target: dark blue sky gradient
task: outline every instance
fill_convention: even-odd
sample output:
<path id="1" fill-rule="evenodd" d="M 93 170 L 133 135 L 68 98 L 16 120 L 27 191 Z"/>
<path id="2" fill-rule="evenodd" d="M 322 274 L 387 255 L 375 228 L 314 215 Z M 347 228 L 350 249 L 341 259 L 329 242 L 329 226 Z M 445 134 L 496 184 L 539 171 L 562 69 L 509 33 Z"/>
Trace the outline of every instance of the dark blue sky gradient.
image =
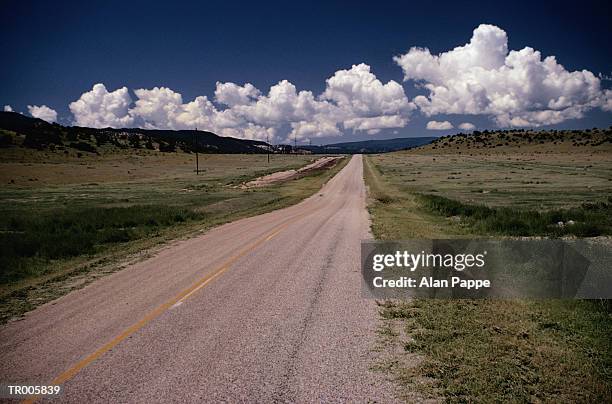
<path id="1" fill-rule="evenodd" d="M 568 70 L 584 69 L 612 76 L 610 49 L 610 3 L 602 1 L 542 2 L 530 1 L 488 2 L 429 2 L 414 4 L 410 2 L 282 2 L 261 4 L 257 2 L 164 2 L 159 4 L 137 1 L 5 1 L 0 12 L 0 36 L 3 58 L 0 68 L 0 105 L 9 104 L 18 111 L 25 111 L 27 104 L 45 104 L 57 110 L 62 124 L 72 121 L 67 105 L 100 81 L 110 90 L 126 85 L 130 90 L 163 85 L 181 93 L 185 102 L 201 94 L 212 98 L 216 81 L 250 82 L 264 92 L 281 79 L 288 79 L 300 89 L 308 89 L 318 94 L 324 89 L 324 81 L 336 71 L 361 62 L 371 65 L 374 73 L 384 82 L 392 79 L 402 82 L 402 71 L 392 60 L 392 56 L 405 52 L 412 46 L 425 46 L 438 53 L 468 42 L 473 29 L 481 23 L 495 24 L 508 32 L 510 50 L 530 46 L 542 52 L 543 56 L 552 55 Z M 591 111 L 585 119 L 564 122 L 556 127 L 610 126 L 611 113 Z M 428 119 L 417 113 L 407 127 L 398 131 L 405 136 L 432 135 L 423 128 Z M 486 117 L 468 118 L 480 126 L 494 126 Z M 406 93 L 412 99 L 416 93 L 411 85 L 405 85 Z M 349 139 L 372 137 L 364 134 Z M 611 81 L 602 84 L 609 89 Z M 382 137 L 391 137 L 386 131 Z"/>

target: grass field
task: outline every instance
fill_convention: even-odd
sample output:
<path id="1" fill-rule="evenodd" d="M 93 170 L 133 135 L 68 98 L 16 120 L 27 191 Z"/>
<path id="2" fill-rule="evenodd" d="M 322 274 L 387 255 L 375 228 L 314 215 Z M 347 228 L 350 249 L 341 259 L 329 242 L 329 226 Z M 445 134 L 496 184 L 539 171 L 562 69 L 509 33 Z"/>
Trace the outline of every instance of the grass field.
<path id="1" fill-rule="evenodd" d="M 404 191 L 419 193 L 441 195 L 448 198 L 471 204 L 482 204 L 493 207 L 508 206 L 539 210 L 577 206 L 585 202 L 596 202 L 607 201 L 612 195 L 612 152 L 586 152 L 545 154 L 539 155 L 525 154 L 516 150 L 498 154 L 485 153 L 469 155 L 423 153 L 415 150 L 414 152 L 400 152 L 374 156 L 373 160 L 381 173 L 395 186 Z"/>
<path id="2" fill-rule="evenodd" d="M 612 396 L 612 319 L 607 302 L 548 300 L 438 300 L 418 299 L 404 302 L 392 301 L 381 303 L 382 325 L 380 329 L 381 360 L 377 367 L 389 373 L 402 387 L 401 394 L 408 402 L 426 398 L 450 402 L 607 402 Z M 605 146 L 582 146 L 543 144 L 519 147 L 505 146 L 503 151 L 483 147 L 459 148 L 451 142 L 448 147 L 430 146 L 410 151 L 368 156 L 364 169 L 369 191 L 369 208 L 372 218 L 372 231 L 377 239 L 480 237 L 512 235 L 586 236 L 567 222 L 598 224 L 597 234 L 610 234 L 610 197 L 612 193 L 612 152 Z M 509 224 L 509 218 L 531 226 L 523 227 Z M 605 236 L 592 241 L 610 244 L 610 238 Z M 553 224 L 563 220 L 563 227 Z"/>
<path id="3" fill-rule="evenodd" d="M 287 206 L 312 194 L 345 163 L 340 163 L 330 170 L 313 172 L 306 177 L 263 188 L 241 189 L 237 186 L 243 182 L 271 172 L 303 166 L 317 157 L 298 155 L 273 155 L 268 166 L 266 155 L 227 155 L 211 154 L 199 155 L 201 174 L 195 175 L 194 155 L 144 151 L 81 156 L 21 149 L 2 150 L 0 200 L 0 317 L 3 321 L 63 294 L 119 267 L 118 263 L 133 256 L 142 257 L 152 247 L 172 239 L 203 231 L 221 223 Z"/>

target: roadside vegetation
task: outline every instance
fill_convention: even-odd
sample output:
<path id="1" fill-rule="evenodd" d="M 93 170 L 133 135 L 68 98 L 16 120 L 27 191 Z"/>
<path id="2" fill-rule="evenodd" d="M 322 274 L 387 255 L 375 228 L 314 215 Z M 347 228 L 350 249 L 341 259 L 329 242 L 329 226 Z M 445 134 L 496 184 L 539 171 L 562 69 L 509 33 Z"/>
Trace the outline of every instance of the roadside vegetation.
<path id="1" fill-rule="evenodd" d="M 83 255 L 91 255 L 101 251 L 110 244 L 123 243 L 143 238 L 161 229 L 180 223 L 204 219 L 204 214 L 190 209 L 156 205 L 133 205 L 125 207 L 105 207 L 67 208 L 43 212 L 12 212 L 2 217 L 0 224 L 2 231 L 0 235 L 0 267 L 5 269 L 0 276 L 0 284 L 6 284 L 45 273 L 50 270 L 50 264 L 55 260 L 66 259 Z"/>
<path id="2" fill-rule="evenodd" d="M 291 205 L 313 194 L 347 162 L 345 158 L 332 167 L 308 172 L 300 178 L 260 188 L 242 189 L 239 184 L 272 172 L 301 167 L 318 157 L 303 155 L 272 155 L 269 166 L 266 155 L 224 155 L 218 154 L 200 155 L 200 175 L 194 172 L 194 156 L 183 153 L 170 154 L 145 150 L 76 157 L 57 152 L 13 148 L 0 150 L 3 154 L 0 175 L 0 321 L 5 321 L 120 268 L 128 261 L 145 258 L 155 247 L 174 239 L 196 234 L 226 222 Z"/>
<path id="3" fill-rule="evenodd" d="M 565 236 L 592 237 L 612 234 L 612 197 L 605 202 L 585 203 L 579 206 L 566 209 L 556 209 L 541 211 L 507 207 L 488 207 L 484 205 L 468 204 L 437 195 L 420 194 L 419 199 L 422 205 L 430 211 L 448 218 L 455 218 L 460 221 L 462 225 L 479 234 L 489 234 L 515 236 L 539 236 L 560 237 Z"/>
<path id="4" fill-rule="evenodd" d="M 448 300 L 417 299 L 410 301 L 379 301 L 382 321 L 380 329 L 381 358 L 376 367 L 390 374 L 401 386 L 400 396 L 409 402 L 427 399 L 451 402 L 608 402 L 612 396 L 612 317 L 608 301 L 526 300 Z M 587 144 L 579 140 L 580 146 L 560 142 L 553 136 L 529 147 L 529 140 L 515 141 L 501 151 L 485 146 L 478 147 L 464 139 L 457 145 L 458 139 L 446 138 L 435 144 L 404 152 L 367 156 L 364 168 L 368 189 L 373 234 L 378 239 L 529 236 L 544 237 L 594 237 L 591 242 L 610 244 L 612 180 L 612 150 L 609 143 L 600 141 L 605 131 L 597 131 L 598 140 Z M 587 137 L 573 133 L 577 140 Z"/>
<path id="5" fill-rule="evenodd" d="M 403 394 L 408 397 L 412 391 L 425 397 L 450 402 L 546 402 L 555 403 L 566 402 L 579 403 L 608 402 L 610 397 L 610 370 L 612 366 L 610 341 L 612 322 L 609 312 L 592 301 L 458 300 L 435 300 L 417 299 L 411 302 L 389 302 L 380 308 L 387 335 L 396 332 L 395 336 L 385 343 L 396 345 L 402 353 L 379 365 L 388 371 L 404 388 Z M 400 333 L 389 327 L 405 327 L 406 333 L 404 340 L 399 338 Z"/>

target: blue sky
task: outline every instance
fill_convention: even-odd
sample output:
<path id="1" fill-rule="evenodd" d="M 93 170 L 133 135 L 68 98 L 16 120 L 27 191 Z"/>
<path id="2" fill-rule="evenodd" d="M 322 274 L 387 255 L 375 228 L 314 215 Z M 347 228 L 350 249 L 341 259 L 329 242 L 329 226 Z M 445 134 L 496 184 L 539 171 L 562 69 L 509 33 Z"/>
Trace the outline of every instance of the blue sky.
<path id="1" fill-rule="evenodd" d="M 512 2 L 502 7 L 491 2 L 430 2 L 416 5 L 409 2 L 281 2 L 275 3 L 239 2 L 79 2 L 5 1 L 0 12 L 0 39 L 5 57 L 0 67 L 0 103 L 28 115 L 28 105 L 45 105 L 57 112 L 57 122 L 71 125 L 76 119 L 69 106 L 97 83 L 103 83 L 108 94 L 125 86 L 131 103 L 139 99 L 134 90 L 163 87 L 173 92 L 143 94 L 143 105 L 130 113 L 133 103 L 112 111 L 119 120 L 91 116 L 98 106 L 86 104 L 77 109 L 82 124 L 119 126 L 180 127 L 197 123 L 225 133 L 256 138 L 269 129 L 281 140 L 293 130 L 302 141 L 312 137 L 314 143 L 405 136 L 438 135 L 457 132 L 458 124 L 468 122 L 480 129 L 502 126 L 536 126 L 561 128 L 606 127 L 612 124 L 612 113 L 601 108 L 612 82 L 598 78 L 601 95 L 594 95 L 594 85 L 587 76 L 567 78 L 545 101 L 556 106 L 542 106 L 538 93 L 552 91 L 532 82 L 529 90 L 483 82 L 482 94 L 470 87 L 467 96 L 457 83 L 471 77 L 471 73 L 459 74 L 432 65 L 421 71 L 414 67 L 429 55 L 413 53 L 402 66 L 392 57 L 407 54 L 412 46 L 426 47 L 433 57 L 469 43 L 479 24 L 491 24 L 506 33 L 508 50 L 520 50 L 528 46 L 540 52 L 542 59 L 552 55 L 567 72 L 587 70 L 596 76 L 611 77 L 609 6 L 606 2 Z M 310 91 L 315 99 L 308 113 L 277 104 L 268 90 L 285 79 L 298 91 Z M 251 92 L 247 101 L 254 104 L 259 97 L 267 98 L 258 106 L 220 104 L 215 98 L 216 83 L 252 84 L 259 92 Z M 383 85 L 370 88 L 373 93 L 344 94 L 346 80 L 372 80 L 371 75 Z M 503 92 L 531 91 L 532 102 L 515 108 L 500 102 Z M 175 102 L 180 92 L 181 99 L 175 116 L 160 116 L 157 108 Z M 448 121 L 454 129 L 437 131 L 425 129 L 430 120 L 440 124 Z M 349 73 L 337 77 L 338 88 L 327 89 L 326 80 L 344 69 Z M 473 107 L 475 97 L 484 94 L 492 104 Z M 391 80 L 402 86 L 407 103 L 394 86 L 383 87 Z M 206 96 L 211 105 L 202 102 L 185 106 L 199 96 Z M 369 66 L 369 73 L 350 69 L 362 63 Z M 499 39 L 499 31 L 483 30 L 484 34 Z M 344 100 L 342 111 L 326 111 Z M 438 93 L 432 95 L 426 84 L 438 86 Z M 125 94 L 114 94 L 110 101 L 125 99 Z M 227 109 L 234 109 L 221 117 L 211 115 Z M 585 81 L 579 89 L 571 80 Z M 325 104 L 318 102 L 328 89 Z M 197 117 L 190 115 L 198 107 Z M 414 103 L 419 94 L 422 102 Z"/>

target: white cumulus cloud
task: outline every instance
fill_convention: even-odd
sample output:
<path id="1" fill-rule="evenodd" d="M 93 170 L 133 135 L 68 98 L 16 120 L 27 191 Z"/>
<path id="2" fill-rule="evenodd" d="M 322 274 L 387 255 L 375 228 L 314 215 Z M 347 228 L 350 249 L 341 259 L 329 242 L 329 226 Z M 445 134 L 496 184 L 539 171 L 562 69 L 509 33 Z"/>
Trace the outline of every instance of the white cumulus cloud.
<path id="1" fill-rule="evenodd" d="M 332 121 L 318 120 L 314 120 L 310 121 L 306 121 L 292 122 L 291 124 L 292 130 L 288 138 L 293 138 L 293 137 L 301 139 L 310 137 L 339 136 L 341 133 L 336 123 Z"/>
<path id="2" fill-rule="evenodd" d="M 612 112 L 612 90 L 602 90 L 601 79 L 586 70 L 569 72 L 551 56 L 543 58 L 540 52 L 528 47 L 520 50 L 509 50 L 507 33 L 499 27 L 483 24 L 476 28 L 468 44 L 435 55 L 425 48 L 412 47 L 407 53 L 393 58 L 403 71 L 405 81 L 410 81 L 425 93 L 410 99 L 401 84 L 392 80 L 384 83 L 373 73 L 369 65 L 362 63 L 334 72 L 325 82 L 325 89 L 319 94 L 299 88 L 287 80 L 281 80 L 264 92 L 249 83 L 217 82 L 213 97 L 202 95 L 185 101 L 180 93 L 167 87 L 142 88 L 133 90 L 133 100 L 126 86 L 109 92 L 103 84 L 97 84 L 69 105 L 76 125 L 98 127 L 120 127 L 133 126 L 162 129 L 203 129 L 222 135 L 262 140 L 299 139 L 342 135 L 346 131 L 362 131 L 373 135 L 384 129 L 398 129 L 406 126 L 415 111 L 419 111 L 431 119 L 439 114 L 488 115 L 501 127 L 549 125 L 584 116 L 593 107 Z M 430 120 L 426 128 L 433 130 L 453 129 L 451 122 Z M 476 127 L 468 121 L 457 126 L 466 132 Z"/>
<path id="3" fill-rule="evenodd" d="M 446 130 L 453 129 L 453 125 L 448 121 L 438 121 L 432 120 L 427 123 L 426 128 L 426 129 L 431 130 Z"/>
<path id="4" fill-rule="evenodd" d="M 223 136 L 227 136 L 246 139 L 263 141 L 274 142 L 276 135 L 276 128 L 268 128 L 250 123 L 248 123 L 243 126 L 238 127 L 234 128 L 222 128 L 216 131 L 217 134 Z"/>
<path id="5" fill-rule="evenodd" d="M 128 110 L 132 100 L 125 86 L 109 93 L 104 85 L 99 83 L 94 85 L 91 91 L 83 93 L 79 99 L 69 104 L 69 108 L 74 117 L 74 124 L 80 126 L 99 128 L 108 127 L 127 127 L 133 125 L 134 121 Z"/>
<path id="6" fill-rule="evenodd" d="M 136 89 L 135 92 L 137 99 L 134 107 L 128 111 L 137 123 L 146 128 L 157 129 L 191 129 L 198 128 L 210 130 L 213 126 L 213 120 L 217 110 L 214 105 L 210 102 L 206 96 L 198 96 L 192 101 L 187 103 L 183 103 L 182 94 L 165 87 L 155 87 L 152 89 Z"/>
<path id="7" fill-rule="evenodd" d="M 4 105 L 4 109 L 3 107 L 4 112 L 13 112 L 13 109 L 11 105 Z"/>
<path id="8" fill-rule="evenodd" d="M 483 114 L 492 116 L 499 126 L 536 126 L 554 124 L 570 119 L 582 117 L 587 110 L 597 107 L 606 107 L 606 97 L 602 91 L 599 78 L 587 70 L 569 72 L 552 55 L 542 59 L 540 52 L 529 47 L 516 51 L 508 51 L 508 40 L 506 32 L 497 26 L 483 24 L 475 29 L 469 43 L 435 56 L 426 48 L 413 47 L 406 54 L 395 57 L 395 61 L 403 70 L 405 80 L 414 80 L 425 88 L 429 94 L 415 97 L 414 102 L 428 116 L 439 114 Z"/>
<path id="9" fill-rule="evenodd" d="M 248 104 L 255 99 L 261 94 L 260 91 L 251 84 L 247 82 L 244 86 L 240 86 L 234 83 L 228 82 L 226 83 L 216 82 L 215 99 L 218 103 L 226 105 L 230 107 L 237 105 L 243 105 Z"/>
<path id="10" fill-rule="evenodd" d="M 603 105 L 602 108 L 605 111 L 611 112 L 612 110 L 612 90 L 605 90 L 605 100 Z"/>
<path id="11" fill-rule="evenodd" d="M 405 113 L 414 109 L 414 105 L 410 103 L 404 92 L 403 86 L 392 80 L 384 85 L 370 70 L 370 66 L 362 63 L 358 65 L 353 65 L 351 69 L 338 71 L 330 78 L 326 80 L 326 88 L 321 98 L 333 101 L 342 109 L 349 111 L 358 116 L 369 117 L 377 115 L 391 115 Z"/>
<path id="12" fill-rule="evenodd" d="M 345 129 L 346 128 L 357 130 L 370 131 L 378 129 L 405 127 L 407 120 L 397 115 L 386 115 L 388 116 L 365 117 L 361 117 L 349 119 L 344 122 Z"/>
<path id="13" fill-rule="evenodd" d="M 57 119 L 57 112 L 51 108 L 45 105 L 38 106 L 34 105 L 28 105 L 27 107 L 29 112 L 32 117 L 37 118 L 44 120 L 48 122 L 55 122 Z"/>
<path id="14" fill-rule="evenodd" d="M 242 84 L 217 82 L 213 101 L 202 95 L 186 103 L 181 94 L 167 87 L 142 88 L 134 90 L 134 101 L 125 87 L 109 92 L 103 84 L 97 84 L 69 106 L 76 125 L 96 127 L 115 127 L 136 126 L 149 129 L 199 129 L 212 131 L 221 135 L 263 140 L 284 134 L 286 139 L 331 136 L 341 136 L 344 130 L 363 131 L 372 134 L 387 128 L 400 128 L 407 124 L 410 114 L 416 107 L 407 97 L 402 86 L 393 80 L 383 84 L 371 71 L 370 66 L 362 63 L 334 73 L 326 82 L 325 90 L 318 96 L 307 90 L 298 90 L 295 85 L 287 80 L 282 80 L 270 87 L 266 95 L 250 83 Z"/>
<path id="15" fill-rule="evenodd" d="M 354 131 L 365 131 L 369 134 L 374 134 L 383 129 L 404 127 L 408 123 L 410 114 L 415 108 L 414 103 L 410 102 L 400 84 L 392 80 L 384 84 L 372 73 L 369 65 L 363 63 L 353 66 L 349 69 L 336 71 L 334 75 L 326 80 L 326 87 L 319 99 L 329 103 L 318 118 L 331 122 L 335 122 L 342 125 L 346 129 L 350 129 Z"/>
<path id="16" fill-rule="evenodd" d="M 458 125 L 458 128 L 467 131 L 471 131 L 475 129 L 476 127 L 475 125 L 469 122 L 465 122 Z"/>
<path id="17" fill-rule="evenodd" d="M 236 112 L 236 114 L 253 123 L 266 126 L 274 126 L 289 122 L 309 120 L 324 106 L 317 102 L 311 91 L 297 91 L 296 86 L 286 80 L 282 80 L 277 84 L 271 87 L 267 95 L 259 97 L 255 102 L 245 105 L 237 105 L 231 109 Z"/>

